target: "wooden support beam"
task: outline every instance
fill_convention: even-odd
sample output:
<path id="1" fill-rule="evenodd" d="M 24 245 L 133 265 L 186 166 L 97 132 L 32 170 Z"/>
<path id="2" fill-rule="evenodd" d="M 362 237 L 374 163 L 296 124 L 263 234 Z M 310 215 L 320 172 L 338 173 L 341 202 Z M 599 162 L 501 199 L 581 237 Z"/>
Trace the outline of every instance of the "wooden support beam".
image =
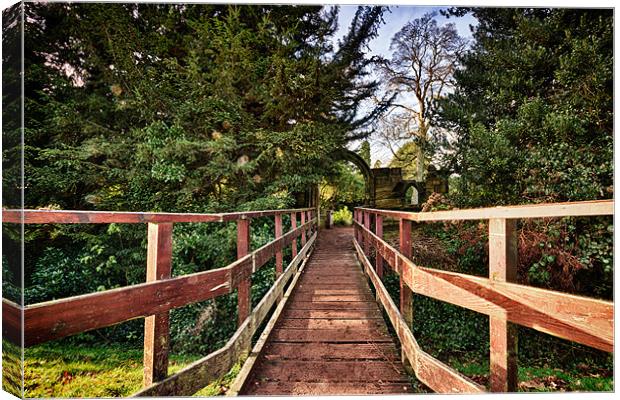
<path id="1" fill-rule="evenodd" d="M 358 219 L 357 219 L 360 226 L 363 226 L 363 212 L 360 210 L 358 210 Z M 358 226 L 358 241 L 361 247 L 362 245 L 363 247 L 363 240 L 364 238 L 362 234 L 361 235 L 361 231 Z"/>
<path id="2" fill-rule="evenodd" d="M 490 326 L 490 387 L 492 392 L 517 392 L 517 330 L 516 325 L 508 322 L 506 314 L 502 316 L 490 316 L 489 320 Z M 518 259 L 516 220 L 512 219 L 489 219 L 489 277 L 491 281 L 504 282 L 516 282 L 517 278 L 517 257 Z"/>
<path id="3" fill-rule="evenodd" d="M 369 230 L 370 230 L 370 215 L 372 215 L 368 212 L 363 212 L 363 219 L 364 227 Z M 368 240 L 364 240 L 364 252 L 367 257 L 369 256 L 370 252 L 370 241 Z"/>
<path id="4" fill-rule="evenodd" d="M 358 216 L 360 211 L 356 208 L 355 208 L 353 212 L 353 216 L 354 224 L 353 222 L 354 232 L 354 237 L 355 241 L 359 242 L 359 231 L 356 223 L 354 222 L 359 222 L 359 220 Z"/>
<path id="5" fill-rule="evenodd" d="M 407 284 L 404 278 L 404 272 L 402 268 L 397 271 L 399 273 L 400 293 L 400 312 L 408 328 L 412 330 L 413 320 L 413 293 L 411 289 Z M 411 259 L 412 253 L 412 244 L 411 240 L 412 222 L 401 218 L 399 225 L 399 245 L 400 253 L 406 258 Z M 403 351 L 402 356 L 402 361 L 406 368 L 411 368 Z"/>
<path id="6" fill-rule="evenodd" d="M 375 223 L 375 233 L 379 238 L 383 238 L 383 217 L 377 213 Z M 380 279 L 383 277 L 383 258 L 377 250 L 376 255 L 376 270 L 377 274 Z"/>
<path id="7" fill-rule="evenodd" d="M 238 326 L 242 325 L 245 319 L 249 316 L 251 305 L 251 277 L 247 277 L 240 282 L 238 286 Z M 239 259 L 247 255 L 250 250 L 250 219 L 241 219 L 237 221 L 237 258 Z"/>
<path id="8" fill-rule="evenodd" d="M 276 281 L 283 271 L 283 256 L 282 247 L 281 245 L 276 248 L 275 261 L 275 273 Z M 282 218 L 281 214 L 275 215 L 275 240 L 281 237 L 283 232 L 282 227 Z M 278 297 L 278 301 L 282 300 Z"/>
<path id="9" fill-rule="evenodd" d="M 166 378 L 168 366 L 169 334 L 169 313 L 165 311 L 145 318 L 144 333 L 144 363 L 143 388 Z M 172 261 L 172 237 L 173 227 L 172 223 L 148 223 L 148 237 L 146 281 L 151 282 L 170 278 Z"/>
<path id="10" fill-rule="evenodd" d="M 301 238 L 301 245 L 302 247 L 305 246 L 306 242 L 306 231 L 305 227 L 302 231 Z M 301 212 L 301 224 L 302 226 L 305 224 L 306 220 L 306 214 L 305 212 Z"/>
<path id="11" fill-rule="evenodd" d="M 410 328 L 413 321 L 413 293 L 406 283 L 404 277 L 403 269 L 401 268 L 397 271 L 400 276 L 400 311 Z M 399 245 L 400 253 L 406 258 L 411 259 L 412 255 L 412 245 L 411 238 L 412 222 L 410 221 L 401 219 L 400 222 Z"/>
<path id="12" fill-rule="evenodd" d="M 291 222 L 291 230 L 292 230 L 296 229 L 297 225 L 297 214 L 298 213 L 294 212 L 290 214 Z M 293 258 L 297 256 L 297 239 L 294 239 L 292 243 L 292 256 Z"/>
<path id="13" fill-rule="evenodd" d="M 276 279 L 283 271 L 283 259 L 282 246 L 278 246 L 276 252 L 275 256 L 276 262 L 275 268 L 276 274 Z M 282 227 L 282 218 L 281 214 L 275 215 L 275 240 L 281 237 L 283 232 Z"/>

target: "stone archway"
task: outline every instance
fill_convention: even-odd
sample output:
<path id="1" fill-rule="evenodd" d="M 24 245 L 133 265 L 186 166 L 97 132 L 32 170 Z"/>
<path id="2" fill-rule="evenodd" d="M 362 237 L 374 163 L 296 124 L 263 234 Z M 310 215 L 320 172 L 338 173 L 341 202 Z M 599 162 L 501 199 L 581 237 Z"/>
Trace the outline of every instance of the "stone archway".
<path id="1" fill-rule="evenodd" d="M 375 188 L 374 184 L 373 173 L 370 167 L 360 155 L 348 149 L 339 149 L 332 155 L 335 160 L 351 162 L 353 164 L 358 168 L 364 177 L 366 194 L 365 205 L 374 205 Z"/>
<path id="2" fill-rule="evenodd" d="M 429 168 L 425 182 L 403 179 L 401 168 L 371 168 L 359 154 L 345 148 L 341 148 L 332 153 L 332 161 L 348 161 L 355 165 L 364 177 L 366 197 L 364 206 L 389 209 L 398 209 L 412 206 L 406 199 L 407 190 L 411 187 L 415 188 L 418 193 L 418 205 L 422 204 L 432 192 L 446 193 L 448 188 L 447 178 L 433 168 Z M 297 203 L 300 206 L 320 206 L 318 186 L 313 188 L 308 188 L 305 193 L 298 193 Z"/>
<path id="3" fill-rule="evenodd" d="M 400 196 L 402 196 L 404 206 L 415 206 L 420 205 L 424 195 L 424 191 L 421 190 L 420 185 L 415 181 L 409 180 L 407 181 L 403 181 L 403 185 L 401 187 L 395 188 Z M 411 201 L 412 197 L 407 194 L 411 188 L 415 191 L 417 203 L 414 203 Z"/>
<path id="4" fill-rule="evenodd" d="M 401 208 L 409 206 L 405 200 L 406 191 L 410 186 L 414 186 L 418 192 L 420 204 L 425 194 L 425 185 L 412 180 L 404 180 L 402 174 L 402 168 L 371 168 L 360 155 L 350 150 L 343 148 L 333 153 L 334 160 L 348 161 L 357 166 L 364 177 L 366 185 L 366 206 L 381 208 Z"/>

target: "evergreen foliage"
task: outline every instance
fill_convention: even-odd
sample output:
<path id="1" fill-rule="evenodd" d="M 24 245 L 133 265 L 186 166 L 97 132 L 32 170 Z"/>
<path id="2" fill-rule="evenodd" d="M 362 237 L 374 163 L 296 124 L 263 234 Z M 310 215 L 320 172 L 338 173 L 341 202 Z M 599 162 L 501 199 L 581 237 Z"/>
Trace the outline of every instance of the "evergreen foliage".
<path id="1" fill-rule="evenodd" d="M 453 130 L 458 136 L 455 153 L 446 160 L 461 177 L 462 205 L 474 206 L 536 202 L 556 202 L 613 198 L 613 154 L 613 12 L 609 10 L 545 9 L 514 9 L 467 8 L 450 10 L 449 14 L 458 16 L 471 11 L 479 22 L 473 33 L 475 40 L 473 47 L 462 59 L 462 67 L 455 73 L 456 91 L 440 102 L 441 108 L 435 117 L 444 127 Z"/>
<path id="2" fill-rule="evenodd" d="M 359 7 L 345 36 L 336 41 L 338 7 L 303 6 L 171 4 L 24 3 L 25 128 L 24 133 L 25 207 L 87 210 L 189 212 L 217 212 L 282 208 L 295 206 L 295 194 L 320 183 L 325 175 L 337 173 L 329 155 L 350 141 L 368 136 L 372 120 L 385 109 L 387 102 L 361 107 L 374 93 L 379 83 L 368 75 L 375 60 L 365 55 L 366 46 L 377 34 L 385 7 Z M 25 294 L 26 304 L 144 282 L 146 236 L 142 225 L 28 225 L 25 234 Z M 174 276 L 225 266 L 235 258 L 234 224 L 176 224 L 174 235 Z M 172 312 L 173 348 L 177 351 L 213 351 L 234 329 L 236 303 L 233 295 Z M 20 177 L 19 119 L 9 117 L 19 112 L 19 53 L 4 52 L 4 80 L 13 98 L 4 98 L 6 119 L 16 126 L 4 125 L 4 206 L 19 206 Z M 138 320 L 98 332 L 111 339 L 139 342 L 142 333 Z M 252 227 L 253 246 L 266 242 L 273 233 L 273 223 L 255 220 Z M 4 15 L 5 43 L 18 49 L 20 37 L 7 28 L 12 21 L 19 22 L 21 6 Z M 206 312 L 214 318 L 194 335 L 200 340 L 187 340 L 187 330 Z M 5 276 L 17 276 L 21 268 L 19 256 L 3 258 Z M 5 229 L 5 248 L 18 251 L 20 236 Z M 263 293 L 270 276 L 256 276 L 255 297 Z M 90 333 L 75 340 L 95 340 Z"/>

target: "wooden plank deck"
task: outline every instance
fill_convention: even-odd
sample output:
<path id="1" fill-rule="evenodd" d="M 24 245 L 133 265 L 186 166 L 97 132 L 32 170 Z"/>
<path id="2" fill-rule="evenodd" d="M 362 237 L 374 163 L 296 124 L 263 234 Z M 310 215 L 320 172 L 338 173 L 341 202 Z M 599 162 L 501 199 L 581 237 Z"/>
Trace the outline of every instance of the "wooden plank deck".
<path id="1" fill-rule="evenodd" d="M 412 389 L 403 368 L 393 340 L 356 258 L 353 243 L 353 228 L 336 228 L 329 230 L 322 230 L 318 238 L 316 248 L 269 338 L 240 394 L 249 395 L 314 395 L 357 394 L 390 394 L 411 393 Z"/>

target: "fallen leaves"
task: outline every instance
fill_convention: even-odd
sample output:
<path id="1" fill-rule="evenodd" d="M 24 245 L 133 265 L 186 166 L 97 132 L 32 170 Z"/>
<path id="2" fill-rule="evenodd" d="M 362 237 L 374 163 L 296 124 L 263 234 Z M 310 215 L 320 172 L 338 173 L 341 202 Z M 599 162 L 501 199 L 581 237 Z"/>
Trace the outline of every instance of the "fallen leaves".
<path id="1" fill-rule="evenodd" d="M 519 382 L 519 389 L 526 391 L 566 391 L 568 384 L 564 379 L 552 375 L 545 377 L 537 377 L 530 380 Z"/>
<path id="2" fill-rule="evenodd" d="M 65 370 L 65 371 L 62 372 L 61 384 L 65 385 L 69 383 L 73 380 L 74 376 L 69 372 Z"/>

